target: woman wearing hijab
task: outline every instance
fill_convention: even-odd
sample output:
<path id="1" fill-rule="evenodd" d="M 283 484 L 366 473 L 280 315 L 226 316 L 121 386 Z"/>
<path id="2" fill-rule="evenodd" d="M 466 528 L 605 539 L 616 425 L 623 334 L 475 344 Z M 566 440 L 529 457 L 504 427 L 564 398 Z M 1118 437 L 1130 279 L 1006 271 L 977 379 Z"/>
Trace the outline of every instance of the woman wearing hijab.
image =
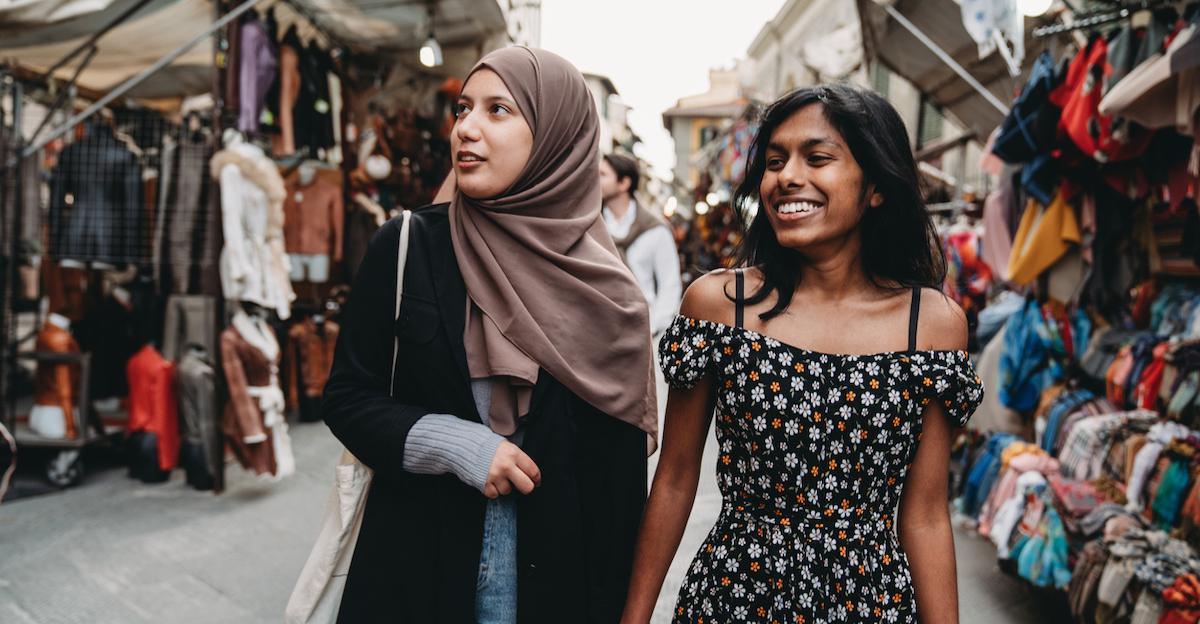
<path id="1" fill-rule="evenodd" d="M 400 316 L 393 319 L 400 220 L 389 221 L 372 240 L 353 288 L 324 401 L 325 421 L 349 450 L 375 472 L 339 615 L 341 622 L 511 622 L 617 621 L 623 607 L 638 525 L 645 501 L 647 439 L 655 439 L 656 414 L 647 307 L 634 280 L 620 262 L 600 216 L 597 114 L 581 74 L 566 60 L 541 50 L 513 46 L 487 55 L 470 73 L 461 93 L 451 140 L 457 189 L 449 203 L 430 206 L 412 214 Z M 400 341 L 393 380 L 390 376 L 393 331 Z"/>

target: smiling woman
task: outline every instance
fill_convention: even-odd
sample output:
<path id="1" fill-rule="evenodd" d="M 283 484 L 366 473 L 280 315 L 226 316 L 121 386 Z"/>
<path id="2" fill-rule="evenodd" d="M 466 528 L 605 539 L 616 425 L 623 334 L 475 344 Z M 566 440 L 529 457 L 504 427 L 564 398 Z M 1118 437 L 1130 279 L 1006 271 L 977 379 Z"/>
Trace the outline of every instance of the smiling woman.
<path id="1" fill-rule="evenodd" d="M 845 84 L 799 89 L 769 107 L 749 152 L 746 178 L 736 194 L 735 206 L 760 206 L 744 239 L 739 269 L 710 273 L 690 285 L 677 318 L 658 344 L 665 378 L 672 387 L 665 414 L 664 443 L 642 526 L 624 624 L 645 624 L 679 542 L 694 499 L 709 419 L 715 416 L 720 455 L 716 468 L 723 498 L 722 511 L 680 588 L 673 622 L 956 622 L 957 618 L 954 553 L 946 490 L 951 429 L 966 423 L 983 393 L 965 352 L 966 322 L 961 310 L 937 291 L 945 271 L 939 244 L 918 193 L 916 168 L 904 127 L 894 109 L 878 95 Z"/>

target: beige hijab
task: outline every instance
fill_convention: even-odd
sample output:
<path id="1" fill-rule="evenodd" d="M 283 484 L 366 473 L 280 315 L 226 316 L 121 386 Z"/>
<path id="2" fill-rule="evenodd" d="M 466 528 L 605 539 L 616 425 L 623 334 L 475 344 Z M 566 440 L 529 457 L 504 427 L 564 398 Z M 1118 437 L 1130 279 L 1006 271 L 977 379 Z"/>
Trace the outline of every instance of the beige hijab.
<path id="1" fill-rule="evenodd" d="M 597 112 L 581 73 L 565 59 L 540 49 L 509 47 L 486 55 L 471 72 L 488 67 L 504 81 L 532 130 L 533 145 L 529 160 L 516 182 L 499 197 L 479 201 L 456 192 L 449 209 L 453 245 L 469 298 L 464 342 L 473 379 L 493 378 L 490 424 L 497 433 L 510 435 L 527 412 L 540 367 L 595 408 L 644 430 L 653 438 L 658 427 L 647 305 L 629 270 L 621 263 L 601 218 Z"/>

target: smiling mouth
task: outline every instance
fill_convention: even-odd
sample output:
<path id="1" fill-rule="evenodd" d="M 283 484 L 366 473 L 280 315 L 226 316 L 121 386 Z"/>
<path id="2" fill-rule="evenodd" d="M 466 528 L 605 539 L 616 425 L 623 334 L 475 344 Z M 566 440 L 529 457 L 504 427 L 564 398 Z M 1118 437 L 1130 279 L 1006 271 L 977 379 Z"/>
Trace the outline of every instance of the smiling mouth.
<path id="1" fill-rule="evenodd" d="M 821 208 L 822 204 L 804 201 L 798 202 L 789 202 L 781 204 L 777 208 L 777 212 L 783 215 L 800 215 L 809 214 Z"/>

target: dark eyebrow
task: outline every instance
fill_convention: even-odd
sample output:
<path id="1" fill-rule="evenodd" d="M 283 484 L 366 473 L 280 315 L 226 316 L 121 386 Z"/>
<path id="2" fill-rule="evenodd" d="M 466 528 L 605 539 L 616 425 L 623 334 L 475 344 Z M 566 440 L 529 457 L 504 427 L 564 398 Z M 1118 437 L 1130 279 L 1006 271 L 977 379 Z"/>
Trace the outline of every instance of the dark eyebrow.
<path id="1" fill-rule="evenodd" d="M 826 145 L 837 148 L 841 148 L 840 144 L 831 138 L 825 137 L 815 137 L 805 140 L 800 146 L 802 150 L 807 150 L 820 145 Z M 767 149 L 786 153 L 788 150 L 783 146 L 775 142 L 768 143 Z"/>
<path id="2" fill-rule="evenodd" d="M 493 103 L 498 102 L 510 105 L 515 109 L 517 108 L 516 103 L 507 97 L 495 95 L 492 95 L 481 98 L 486 103 Z M 465 94 L 460 94 L 458 98 L 460 102 L 464 100 L 471 102 L 471 98 Z"/>

